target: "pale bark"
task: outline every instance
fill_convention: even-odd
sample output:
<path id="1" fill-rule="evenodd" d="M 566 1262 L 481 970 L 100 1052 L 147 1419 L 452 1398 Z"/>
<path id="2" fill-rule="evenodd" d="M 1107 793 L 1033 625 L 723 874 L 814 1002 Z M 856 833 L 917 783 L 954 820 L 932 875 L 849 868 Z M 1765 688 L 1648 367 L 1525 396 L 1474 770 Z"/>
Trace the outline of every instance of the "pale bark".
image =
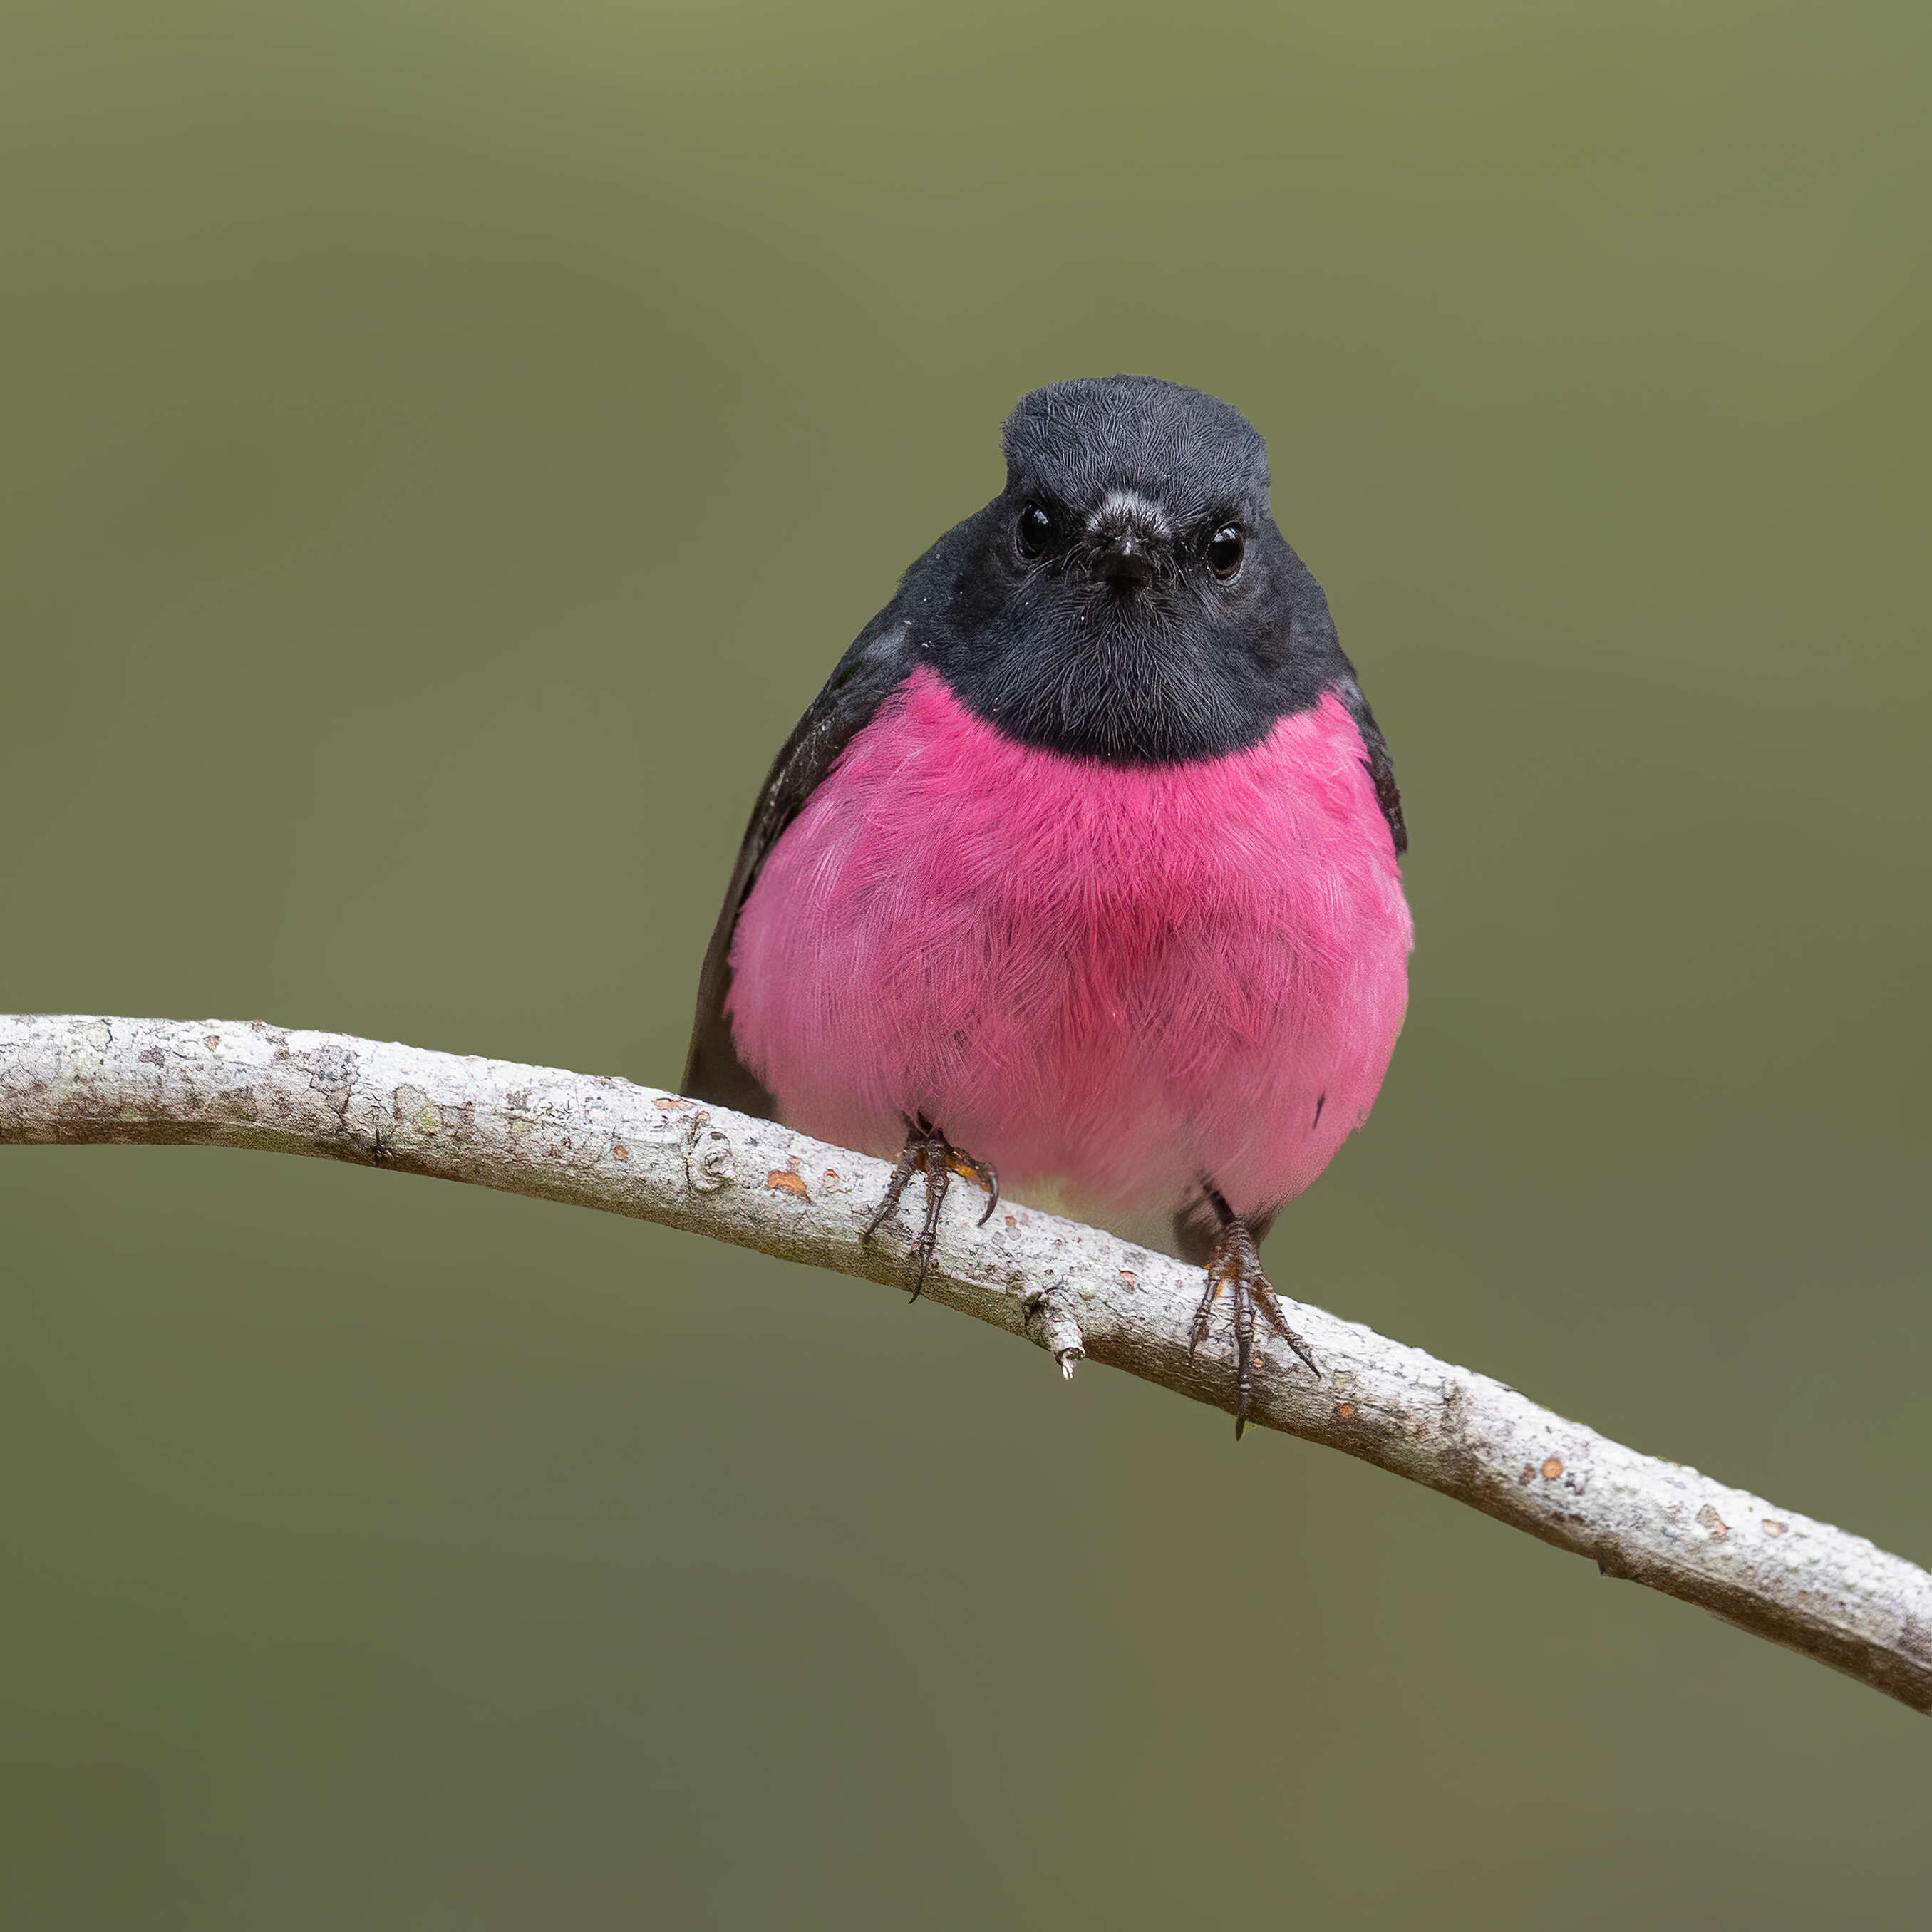
<path id="1" fill-rule="evenodd" d="M 315 1155 L 603 1208 L 898 1286 L 920 1186 L 870 1248 L 857 1238 L 888 1177 L 884 1164 L 755 1120 L 610 1077 L 592 1076 L 245 1022 L 0 1016 L 0 1143 L 202 1143 Z M 1932 1712 L 1932 1575 L 1860 1538 L 1608 1440 L 1487 1377 L 1448 1365 L 1309 1305 L 1291 1304 L 1290 1317 L 1322 1367 L 1317 1380 L 1262 1325 L 1254 1421 L 1371 1461 L 1552 1544 L 1839 1669 L 1922 1712 Z M 1036 1342 L 1070 1373 L 1083 1354 L 1224 1409 L 1233 1400 L 1232 1343 L 1223 1319 L 1195 1358 L 1186 1340 L 1202 1277 L 1182 1263 L 1036 1210 L 1004 1204 L 983 1229 L 974 1226 L 983 1197 L 963 1184 L 948 1204 L 926 1296 Z"/>

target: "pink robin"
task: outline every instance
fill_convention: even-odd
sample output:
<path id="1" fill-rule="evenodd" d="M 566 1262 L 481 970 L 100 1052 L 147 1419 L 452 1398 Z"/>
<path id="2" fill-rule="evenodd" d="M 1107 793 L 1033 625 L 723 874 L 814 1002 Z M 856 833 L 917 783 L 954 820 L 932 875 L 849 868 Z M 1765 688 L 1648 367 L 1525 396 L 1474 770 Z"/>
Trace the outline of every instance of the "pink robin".
<path id="1" fill-rule="evenodd" d="M 914 1252 L 915 1298 L 932 1257 L 950 1175 L 965 1172 L 1010 1191 L 1205 1264 L 1195 1346 L 1226 1288 L 1235 1340 L 1237 1436 L 1251 1408 L 1256 1309 L 1313 1370 L 1260 1266 L 1256 1248 L 1280 1208 L 1310 1186 L 1372 1108 L 1403 1017 L 1412 929 L 1397 864 L 1406 836 L 1389 755 L 1314 579 L 1272 522 L 1265 445 L 1239 412 L 1207 394 L 1146 377 L 1058 382 L 1027 396 L 1005 425 L 1006 488 L 928 550 L 843 658 L 777 758 L 754 812 L 704 965 L 684 1092 L 898 1161 L 868 1239 L 920 1174 L 926 1213 Z"/>

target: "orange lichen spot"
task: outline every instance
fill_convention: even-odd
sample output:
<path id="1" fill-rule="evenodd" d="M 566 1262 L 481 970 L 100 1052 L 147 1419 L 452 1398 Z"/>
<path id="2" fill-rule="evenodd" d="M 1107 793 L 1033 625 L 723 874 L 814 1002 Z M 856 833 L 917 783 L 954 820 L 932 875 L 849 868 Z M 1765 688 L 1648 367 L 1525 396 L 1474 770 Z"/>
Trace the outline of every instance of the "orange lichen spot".
<path id="1" fill-rule="evenodd" d="M 1764 1520 L 1762 1526 L 1764 1532 L 1767 1536 L 1778 1537 L 1786 1533 L 1788 1526 L 1784 1522 L 1771 1520 Z"/>
<path id="2" fill-rule="evenodd" d="M 799 1174 L 788 1169 L 770 1171 L 765 1183 L 766 1187 L 789 1192 L 808 1201 L 809 1196 L 806 1184 Z"/>
<path id="3" fill-rule="evenodd" d="M 836 1170 L 828 1168 L 823 1171 L 822 1179 L 827 1186 L 836 1184 L 838 1178 Z"/>
<path id="4" fill-rule="evenodd" d="M 1541 1474 L 1546 1480 L 1555 1480 L 1563 1474 L 1564 1465 L 1560 1459 L 1553 1456 L 1545 1460 L 1541 1466 Z"/>
<path id="5" fill-rule="evenodd" d="M 674 1096 L 658 1096 L 653 1102 L 657 1108 L 667 1110 L 676 1108 L 684 1104 L 680 1099 Z"/>
<path id="6" fill-rule="evenodd" d="M 1132 1288 L 1137 1287 L 1138 1278 L 1136 1271 L 1127 1269 L 1118 1270 L 1118 1277 L 1126 1287 Z"/>
<path id="7" fill-rule="evenodd" d="M 1706 1504 L 1696 1512 L 1696 1520 L 1705 1528 L 1713 1540 L 1720 1541 L 1726 1539 L 1730 1532 L 1713 1504 Z"/>
<path id="8" fill-rule="evenodd" d="M 1337 1420 L 1345 1423 L 1352 1420 L 1357 1412 L 1357 1406 L 1352 1402 L 1344 1402 L 1337 1405 L 1335 1410 L 1335 1414 Z"/>
<path id="9" fill-rule="evenodd" d="M 1016 1219 L 1012 1214 L 1007 1214 L 1004 1217 L 1005 1226 L 1009 1228 L 1014 1228 L 1017 1226 Z"/>
<path id="10" fill-rule="evenodd" d="M 622 1142 L 614 1143 L 612 1151 L 614 1158 L 620 1162 L 628 1162 L 629 1157 L 628 1148 Z"/>

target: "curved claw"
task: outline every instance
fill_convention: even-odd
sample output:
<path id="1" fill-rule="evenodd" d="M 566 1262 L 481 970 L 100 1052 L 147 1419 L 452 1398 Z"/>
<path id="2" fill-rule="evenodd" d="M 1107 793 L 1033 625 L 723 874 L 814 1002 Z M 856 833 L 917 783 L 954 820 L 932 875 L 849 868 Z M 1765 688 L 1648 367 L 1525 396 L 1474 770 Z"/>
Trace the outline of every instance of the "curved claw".
<path id="1" fill-rule="evenodd" d="M 1262 1270 L 1251 1231 L 1226 1208 L 1217 1194 L 1209 1196 L 1223 1219 L 1206 1271 L 1206 1283 L 1190 1328 L 1189 1352 L 1192 1356 L 1208 1334 L 1212 1306 L 1224 1286 L 1230 1291 L 1236 1358 L 1235 1436 L 1240 1440 L 1250 1415 L 1254 1383 L 1256 1316 L 1257 1310 L 1317 1379 L 1321 1373 L 1311 1352 L 1288 1324 L 1275 1293 Z"/>
<path id="2" fill-rule="evenodd" d="M 997 1208 L 1000 1196 L 997 1171 L 992 1164 L 964 1154 L 949 1144 L 946 1164 L 950 1172 L 983 1186 L 988 1196 L 988 1203 L 975 1226 L 985 1226 Z"/>
<path id="3" fill-rule="evenodd" d="M 984 1226 L 998 1206 L 1000 1197 L 997 1172 L 990 1163 L 979 1161 L 955 1148 L 922 1114 L 909 1120 L 908 1136 L 880 1205 L 860 1238 L 865 1245 L 895 1211 L 908 1184 L 916 1173 L 923 1176 L 926 1194 L 925 1222 L 909 1258 L 916 1259 L 916 1270 L 910 1298 L 919 1299 L 925 1278 L 936 1255 L 938 1219 L 952 1174 L 973 1180 L 986 1187 L 989 1200 L 976 1225 Z"/>
<path id="4" fill-rule="evenodd" d="M 1310 1350 L 1298 1335 L 1288 1326 L 1272 1287 L 1259 1270 L 1258 1263 L 1246 1282 L 1270 1324 L 1318 1380 L 1321 1372 Z"/>
<path id="5" fill-rule="evenodd" d="M 983 1227 L 990 1220 L 999 1203 L 1000 1194 L 997 1171 L 990 1163 L 981 1162 L 978 1166 L 987 1184 L 988 1193 L 988 1203 L 975 1226 Z"/>

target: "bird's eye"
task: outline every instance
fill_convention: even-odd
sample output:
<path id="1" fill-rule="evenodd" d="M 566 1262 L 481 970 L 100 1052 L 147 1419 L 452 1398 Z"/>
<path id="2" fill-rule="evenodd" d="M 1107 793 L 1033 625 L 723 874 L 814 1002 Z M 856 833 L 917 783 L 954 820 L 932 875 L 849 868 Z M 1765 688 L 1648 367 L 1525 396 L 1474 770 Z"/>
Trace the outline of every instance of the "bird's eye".
<path id="1" fill-rule="evenodd" d="M 1021 509 L 1016 526 L 1016 540 L 1022 554 L 1030 558 L 1036 558 L 1045 554 L 1053 535 L 1053 521 L 1047 512 L 1038 503 L 1029 503 Z"/>
<path id="2" fill-rule="evenodd" d="M 1223 580 L 1232 578 L 1239 569 L 1245 552 L 1245 534 L 1239 526 L 1231 523 L 1219 527 L 1210 538 L 1206 550 L 1207 561 L 1215 574 Z"/>

